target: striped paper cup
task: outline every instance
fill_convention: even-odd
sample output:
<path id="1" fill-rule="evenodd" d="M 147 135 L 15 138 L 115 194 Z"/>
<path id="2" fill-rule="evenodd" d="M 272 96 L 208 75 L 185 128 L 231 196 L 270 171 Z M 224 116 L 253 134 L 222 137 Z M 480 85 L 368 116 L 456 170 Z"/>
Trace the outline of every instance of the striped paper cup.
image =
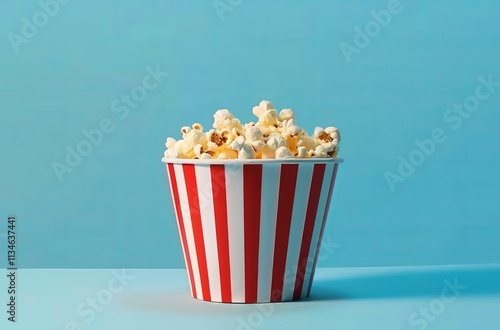
<path id="1" fill-rule="evenodd" d="M 320 245 L 339 163 L 344 160 L 335 159 L 227 160 L 165 159 L 176 217 L 192 295 L 195 298 L 207 301 L 231 303 L 253 303 L 298 300 L 309 296 Z"/>

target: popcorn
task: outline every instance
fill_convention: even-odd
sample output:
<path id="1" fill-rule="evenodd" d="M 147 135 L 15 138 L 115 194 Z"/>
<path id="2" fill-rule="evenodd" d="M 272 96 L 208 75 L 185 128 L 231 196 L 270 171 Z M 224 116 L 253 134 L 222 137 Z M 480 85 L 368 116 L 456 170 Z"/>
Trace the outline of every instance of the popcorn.
<path id="1" fill-rule="evenodd" d="M 292 110 L 290 109 L 284 109 L 280 111 L 278 119 L 281 121 L 287 120 L 290 119 L 294 119 L 295 116 Z"/>
<path id="2" fill-rule="evenodd" d="M 164 154 L 165 157 L 168 158 L 180 158 L 180 154 L 179 150 L 171 148 L 172 149 L 167 149 Z"/>
<path id="3" fill-rule="evenodd" d="M 207 150 L 212 151 L 214 151 L 218 149 L 219 147 L 216 143 L 212 142 L 208 141 L 210 142 L 207 142 Z"/>
<path id="4" fill-rule="evenodd" d="M 175 144 L 177 141 L 174 139 L 169 137 L 166 142 L 165 145 L 168 148 L 166 149 L 170 149 L 173 148 Z"/>
<path id="5" fill-rule="evenodd" d="M 238 153 L 234 150 L 229 149 L 225 149 L 219 153 L 217 158 L 220 159 L 236 159 L 238 155 Z"/>
<path id="6" fill-rule="evenodd" d="M 195 129 L 192 130 L 188 132 L 184 138 L 184 145 L 183 143 L 184 148 L 192 149 L 198 144 L 205 145 L 206 143 L 206 139 L 205 135 L 202 131 Z"/>
<path id="7" fill-rule="evenodd" d="M 255 116 L 259 117 L 267 110 L 259 106 L 254 106 L 256 107 L 253 107 L 252 111 Z"/>
<path id="8" fill-rule="evenodd" d="M 230 120 L 234 118 L 234 116 L 229 110 L 225 109 L 221 109 L 217 111 L 216 112 L 213 117 L 214 117 L 214 124 L 217 123 L 222 122 L 226 120 Z"/>
<path id="9" fill-rule="evenodd" d="M 164 158 L 224 159 L 277 159 L 300 158 L 332 158 L 337 156 L 339 150 L 338 145 L 340 141 L 340 133 L 338 129 L 332 126 L 324 128 L 316 127 L 312 136 L 308 135 L 306 131 L 295 123 L 295 114 L 290 108 L 282 109 L 279 114 L 271 102 L 264 100 L 252 109 L 258 120 L 243 125 L 228 109 L 217 110 L 214 115 L 213 128 L 203 133 L 203 126 L 199 123 L 181 127 L 182 139 L 178 140 L 168 137 L 165 144 Z"/>
<path id="10" fill-rule="evenodd" d="M 197 144 L 194 148 L 194 152 L 197 157 L 201 157 L 201 154 L 205 153 L 204 152 L 203 145 L 199 144 Z"/>
<path id="11" fill-rule="evenodd" d="M 238 153 L 238 158 L 241 159 L 251 159 L 255 158 L 255 154 L 254 150 L 251 145 L 245 144 L 244 144 Z"/>
<path id="12" fill-rule="evenodd" d="M 289 136 L 287 139 L 287 146 L 289 150 L 293 153 L 297 152 L 296 151 L 298 146 L 297 147 L 298 138 L 293 136 Z"/>
<path id="13" fill-rule="evenodd" d="M 340 141 L 340 135 L 337 128 L 333 127 L 328 127 L 324 130 L 320 127 L 316 127 L 314 134 L 317 138 L 324 142 L 331 142 L 334 140 Z"/>
<path id="14" fill-rule="evenodd" d="M 257 126 L 250 126 L 246 131 L 245 136 L 247 140 L 251 142 L 255 141 L 262 140 L 263 136 L 261 129 Z"/>
<path id="15" fill-rule="evenodd" d="M 279 159 L 286 158 L 294 158 L 294 156 L 290 150 L 286 147 L 279 147 L 275 152 L 275 158 Z"/>
<path id="16" fill-rule="evenodd" d="M 278 148 L 283 147 L 287 145 L 287 142 L 280 133 L 274 133 L 269 136 L 269 137 L 266 144 L 269 149 L 273 151 L 277 150 Z"/>
<path id="17" fill-rule="evenodd" d="M 259 151 L 263 149 L 266 145 L 266 143 L 264 141 L 258 140 L 256 141 L 251 142 L 251 144 L 256 151 Z"/>
<path id="18" fill-rule="evenodd" d="M 177 141 L 176 141 L 173 147 L 174 149 L 178 150 L 182 150 L 182 145 L 184 144 L 184 140 L 179 140 Z"/>
<path id="19" fill-rule="evenodd" d="M 262 100 L 259 104 L 259 106 L 265 110 L 275 109 L 274 108 L 274 107 L 271 102 L 266 100 Z"/>
<path id="20" fill-rule="evenodd" d="M 300 158 L 306 158 L 307 156 L 307 150 L 305 146 L 298 146 L 297 149 L 298 153 L 297 151 L 297 156 L 295 157 Z"/>
<path id="21" fill-rule="evenodd" d="M 322 144 L 322 147 L 326 150 L 324 151 L 329 152 L 333 151 L 336 146 L 336 143 L 332 142 L 329 142 Z"/>
<path id="22" fill-rule="evenodd" d="M 336 146 L 333 151 L 328 153 L 329 156 L 333 158 L 337 157 L 339 149 L 339 148 L 340 147 Z"/>
<path id="23" fill-rule="evenodd" d="M 243 125 L 243 130 L 245 131 L 249 129 L 250 127 L 255 126 L 255 123 L 254 122 L 250 122 L 248 123 Z"/>
<path id="24" fill-rule="evenodd" d="M 329 134 L 333 139 L 337 139 L 340 140 L 340 134 L 339 130 L 335 127 L 328 127 L 325 129 L 325 133 Z"/>
<path id="25" fill-rule="evenodd" d="M 268 148 L 264 148 L 260 154 L 261 159 L 274 159 L 275 157 L 275 151 Z"/>
<path id="26" fill-rule="evenodd" d="M 186 135 L 190 132 L 191 128 L 187 126 L 185 126 L 181 128 L 181 131 L 183 135 L 183 137 L 184 139 Z"/>
<path id="27" fill-rule="evenodd" d="M 245 138 L 243 136 L 239 136 L 232 142 L 231 147 L 232 149 L 237 150 L 241 150 L 243 146 L 245 143 Z"/>
<path id="28" fill-rule="evenodd" d="M 327 152 L 325 149 L 322 145 L 318 145 L 313 151 L 313 153 L 311 156 L 311 157 L 316 158 L 325 158 L 329 156 L 327 156 Z"/>
<path id="29" fill-rule="evenodd" d="M 215 112 L 214 117 L 214 122 L 213 126 L 215 129 L 220 130 L 225 129 L 230 130 L 235 127 L 238 128 L 242 128 L 241 122 L 237 119 L 226 109 L 222 109 Z"/>
<path id="30" fill-rule="evenodd" d="M 298 126 L 295 125 L 287 127 L 287 133 L 288 133 L 292 136 L 297 136 L 301 134 L 302 133 L 302 129 Z"/>
<path id="31" fill-rule="evenodd" d="M 259 117 L 259 119 L 258 123 L 261 125 L 265 126 L 269 126 L 273 125 L 278 121 L 276 109 L 272 109 L 271 110 L 267 110 L 262 113 Z"/>
<path id="32" fill-rule="evenodd" d="M 211 155 L 207 153 L 202 153 L 199 157 L 199 159 L 212 159 L 212 155 Z"/>
<path id="33" fill-rule="evenodd" d="M 312 137 L 306 135 L 302 135 L 297 143 L 298 146 L 303 146 L 308 150 L 314 149 L 316 147 L 317 143 Z"/>
<path id="34" fill-rule="evenodd" d="M 324 134 L 324 129 L 320 127 L 316 127 L 314 131 L 314 136 L 317 136 L 318 137 Z"/>

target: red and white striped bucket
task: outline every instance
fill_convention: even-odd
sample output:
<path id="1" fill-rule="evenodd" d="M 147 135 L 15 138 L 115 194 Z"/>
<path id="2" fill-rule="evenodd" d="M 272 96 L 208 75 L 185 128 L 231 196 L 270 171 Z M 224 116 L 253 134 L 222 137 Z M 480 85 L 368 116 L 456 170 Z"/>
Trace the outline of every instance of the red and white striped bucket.
<path id="1" fill-rule="evenodd" d="M 225 160 L 166 159 L 166 165 L 192 296 L 207 301 L 233 303 L 253 303 L 298 300 L 309 296 L 321 240 L 326 220 L 338 166 L 342 159 Z"/>

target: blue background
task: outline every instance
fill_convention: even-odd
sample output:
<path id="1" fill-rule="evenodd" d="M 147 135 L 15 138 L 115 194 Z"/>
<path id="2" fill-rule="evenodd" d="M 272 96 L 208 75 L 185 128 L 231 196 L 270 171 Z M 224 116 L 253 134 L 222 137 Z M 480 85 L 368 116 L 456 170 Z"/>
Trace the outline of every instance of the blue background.
<path id="1" fill-rule="evenodd" d="M 373 18 L 369 13 L 387 8 L 388 1 L 284 1 L 244 0 L 219 16 L 211 1 L 101 1 L 70 1 L 15 53 L 7 34 L 21 34 L 24 17 L 31 18 L 41 9 L 36 0 L 2 2 L 0 11 L 0 243 L 6 251 L 6 216 L 16 215 L 18 223 L 18 263 L 19 267 L 102 268 L 183 268 L 183 260 L 163 165 L 161 161 L 166 136 L 179 136 L 179 127 L 198 122 L 209 128 L 215 109 L 228 108 L 244 122 L 252 120 L 251 108 L 262 99 L 270 99 L 278 108 L 291 107 L 296 111 L 298 124 L 311 132 L 315 126 L 334 124 L 343 132 L 340 155 L 346 160 L 340 168 L 325 236 L 336 245 L 333 256 L 320 259 L 319 266 L 364 266 L 498 263 L 500 254 L 499 161 L 500 90 L 496 90 L 456 129 L 442 119 L 445 111 L 474 93 L 480 75 L 500 82 L 500 1 L 447 1 L 441 2 L 401 0 L 401 11 L 348 62 L 339 45 L 344 42 L 354 45 L 355 27 L 364 28 Z M 71 173 L 65 173 L 61 183 L 53 172 L 52 162 L 64 162 L 67 146 L 74 148 L 85 138 L 81 131 L 95 129 L 103 118 L 109 118 L 115 127 Z M 388 171 L 398 175 L 399 155 L 406 159 L 417 148 L 413 140 L 429 138 L 434 128 L 442 128 L 448 138 L 392 191 L 383 175 Z M 111 103 L 141 83 L 148 69 L 158 66 L 169 75 L 123 120 L 111 110 Z"/>

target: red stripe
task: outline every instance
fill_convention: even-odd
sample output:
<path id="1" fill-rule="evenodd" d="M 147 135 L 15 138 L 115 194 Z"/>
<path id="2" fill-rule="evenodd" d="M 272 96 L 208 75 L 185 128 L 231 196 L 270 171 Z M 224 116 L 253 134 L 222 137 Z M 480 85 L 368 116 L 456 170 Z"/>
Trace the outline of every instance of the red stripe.
<path id="1" fill-rule="evenodd" d="M 307 295 L 309 297 L 315 272 L 316 266 L 321 244 L 325 226 L 328 213 L 331 202 L 331 197 L 335 182 L 338 167 L 339 163 L 335 163 L 331 180 L 328 194 L 326 207 L 325 212 L 323 218 L 322 224 L 319 237 L 318 244 L 316 249 L 316 253 L 314 258 L 314 262 L 310 279 Z"/>
<path id="2" fill-rule="evenodd" d="M 260 223 L 261 201 L 262 175 L 262 164 L 255 164 L 249 165 L 247 164 L 243 166 L 243 188 L 244 210 L 244 248 L 245 258 L 244 262 L 245 266 L 245 303 L 253 303 L 257 302 L 258 267 L 259 257 L 259 241 Z"/>
<path id="3" fill-rule="evenodd" d="M 177 217 L 177 221 L 180 233 L 185 259 L 192 291 L 194 297 L 197 297 L 196 289 L 194 279 L 191 261 L 189 250 L 188 248 L 186 235 L 182 213 L 180 203 L 177 182 L 176 178 L 173 164 L 169 163 L 167 165 L 170 178 L 173 195 L 173 199 Z"/>
<path id="4" fill-rule="evenodd" d="M 281 170 L 278 203 L 275 242 L 271 290 L 271 301 L 281 301 L 284 279 L 287 253 L 292 215 L 298 168 L 298 164 L 281 164 Z"/>
<path id="5" fill-rule="evenodd" d="M 315 164 L 314 166 L 309 195 L 304 226 L 302 239 L 299 257 L 293 297 L 294 300 L 300 299 L 303 286 L 304 278 L 307 266 L 308 258 L 311 242 L 317 211 L 322 185 L 326 164 Z"/>
<path id="6" fill-rule="evenodd" d="M 190 211 L 192 225 L 195 244 L 201 283 L 203 296 L 203 300 L 211 300 L 209 280 L 206 256 L 203 233 L 200 211 L 197 183 L 194 164 L 183 164 L 182 166 L 184 173 L 186 188 Z"/>
<path id="7" fill-rule="evenodd" d="M 213 201 L 215 222 L 216 230 L 219 265 L 221 292 L 221 298 L 222 302 L 232 302 L 230 266 L 229 243 L 228 232 L 227 205 L 225 171 L 224 165 L 210 165 Z"/>

